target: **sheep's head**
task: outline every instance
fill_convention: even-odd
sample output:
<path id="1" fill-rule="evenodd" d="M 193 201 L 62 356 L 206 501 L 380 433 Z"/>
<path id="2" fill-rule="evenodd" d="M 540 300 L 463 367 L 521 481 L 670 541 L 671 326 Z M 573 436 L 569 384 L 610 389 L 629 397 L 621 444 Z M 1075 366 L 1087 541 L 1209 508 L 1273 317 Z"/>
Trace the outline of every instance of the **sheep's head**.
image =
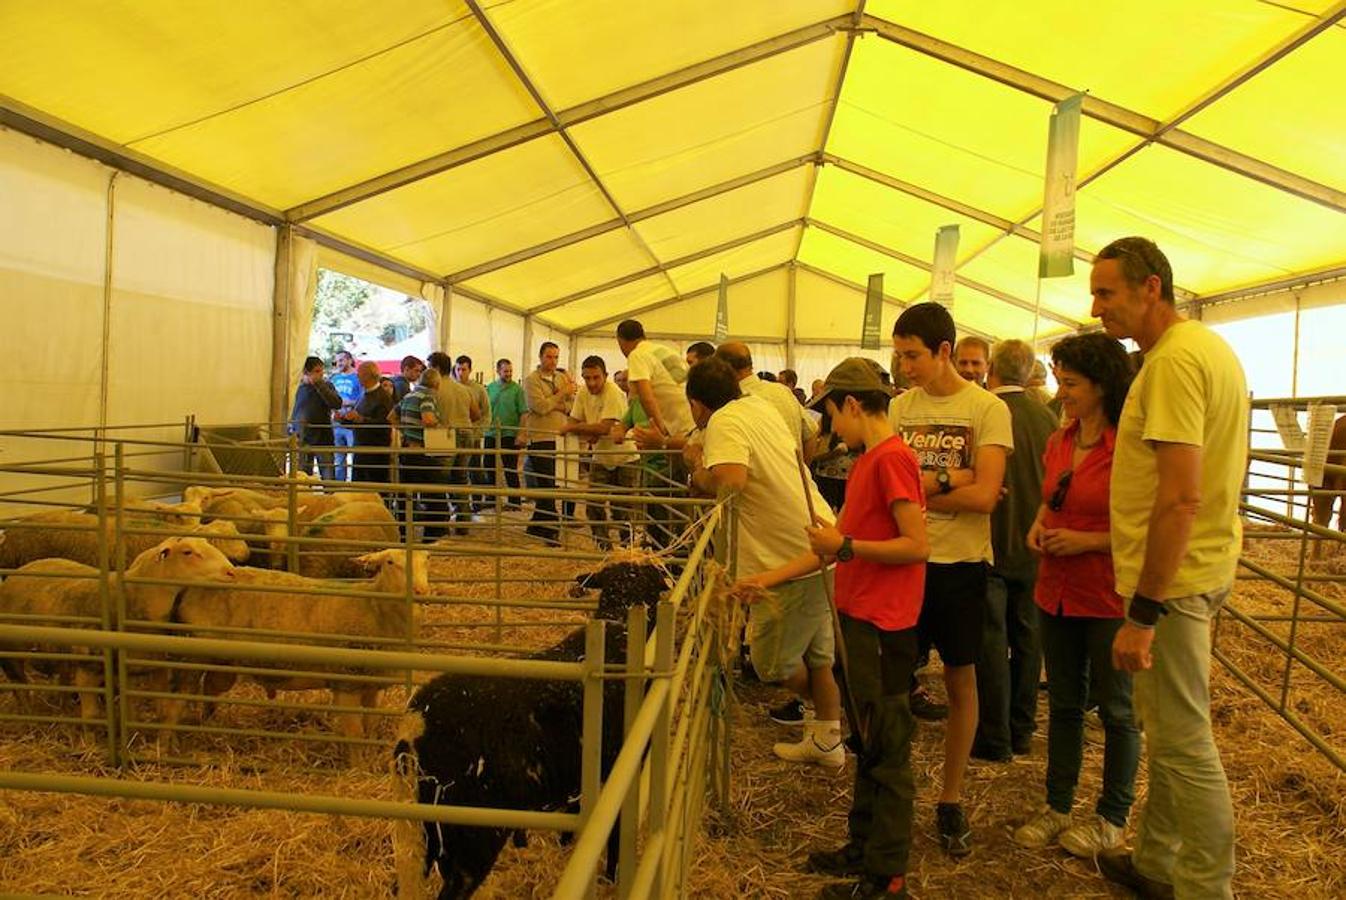
<path id="1" fill-rule="evenodd" d="M 194 529 L 196 534 L 209 535 L 208 539 L 217 548 L 231 561 L 235 563 L 242 563 L 248 561 L 250 554 L 250 550 L 246 542 L 242 540 L 236 525 L 231 521 L 219 519 Z"/>
<path id="2" fill-rule="evenodd" d="M 597 572 L 577 576 L 577 589 L 600 589 L 600 595 L 596 617 L 618 621 L 624 621 L 628 609 L 638 604 L 652 608 L 658 603 L 667 587 L 667 580 L 663 572 L 656 566 L 646 563 L 622 562 L 609 564 Z"/>
<path id="3" fill-rule="evenodd" d="M 234 576 L 234 568 L 228 557 L 202 537 L 172 537 L 139 554 L 127 571 L 132 574 L 160 578 L 176 578 L 196 580 L 228 579 Z"/>
<path id="4" fill-rule="evenodd" d="M 405 591 L 407 580 L 405 562 L 407 551 L 399 548 L 392 548 L 355 557 L 351 560 L 373 575 L 375 583 L 374 590 L 387 593 L 399 593 Z M 428 571 L 428 552 L 422 551 L 411 551 L 412 565 L 412 590 L 416 595 L 430 594 Z"/>

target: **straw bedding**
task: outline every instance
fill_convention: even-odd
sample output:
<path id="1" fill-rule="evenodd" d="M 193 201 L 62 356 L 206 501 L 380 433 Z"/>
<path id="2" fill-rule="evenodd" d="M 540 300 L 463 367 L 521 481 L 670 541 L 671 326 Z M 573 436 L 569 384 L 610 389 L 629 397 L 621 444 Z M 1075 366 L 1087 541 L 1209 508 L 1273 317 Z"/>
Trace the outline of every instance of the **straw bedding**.
<path id="1" fill-rule="evenodd" d="M 0 891 L 136 897 L 388 897 L 393 878 L 390 823 L 378 820 L 8 792 L 0 799 Z M 1234 798 L 1239 839 L 1236 893 L 1248 896 L 1322 898 L 1346 895 L 1346 778 L 1217 663 L 1212 669 L 1213 717 Z M 796 732 L 767 722 L 764 710 L 781 699 L 774 688 L 739 683 L 734 716 L 733 784 L 728 810 L 708 808 L 706 830 L 694 853 L 689 889 L 692 897 L 809 897 L 825 882 L 798 872 L 806 850 L 843 841 L 852 759 L 842 775 L 794 768 L 773 758 L 771 744 Z M 958 863 L 940 853 L 934 841 L 933 804 L 941 753 L 942 725 L 921 725 L 913 751 L 919 792 L 910 884 L 915 897 L 1123 897 L 1096 874 L 1093 865 L 1057 851 L 1025 851 L 1012 844 L 1010 832 L 1041 803 L 1045 750 L 1045 700 L 1032 755 L 1009 764 L 973 764 L 964 798 L 977 836 L 974 855 Z M 212 749 L 215 765 L 195 767 L 135 765 L 124 777 L 389 799 L 391 783 L 375 763 L 349 769 L 335 747 L 251 739 L 189 739 L 194 749 Z M 101 741 L 80 738 L 73 728 L 9 725 L 0 730 L 0 769 L 107 775 Z M 527 848 L 508 848 L 479 896 L 487 898 L 545 898 L 568 853 L 552 835 L 532 834 Z M 1343 697 L 1319 679 L 1295 673 L 1291 686 L 1291 706 L 1342 748 Z M 1226 621 L 1218 645 L 1263 684 L 1278 689 L 1283 657 L 1242 626 Z M 1346 633 L 1339 624 L 1301 625 L 1295 642 L 1340 672 Z M 219 713 L 270 727 L 325 731 L 323 716 L 239 707 Z M 1285 592 L 1241 580 L 1235 601 L 1245 613 L 1286 613 Z M 1088 815 L 1099 786 L 1101 749 L 1087 748 L 1077 816 Z M 544 647 L 566 633 L 569 625 L 538 629 L 505 627 L 504 642 Z M 1278 571 L 1292 571 L 1294 555 L 1288 543 L 1252 542 L 1249 552 Z M 436 576 L 489 577 L 495 563 L 481 559 L 436 561 Z M 482 605 L 431 609 L 432 621 L 494 621 L 495 611 Z M 510 561 L 508 573 L 570 578 L 580 565 Z M 579 613 L 519 609 L 507 611 L 507 621 L 582 621 Z M 562 585 L 553 583 L 506 585 L 506 596 L 565 596 Z M 458 628 L 435 633 L 436 639 L 494 641 L 493 628 Z M 385 694 L 384 705 L 396 709 L 404 697 L 399 687 Z M 1345 554 L 1324 561 L 1322 569 L 1346 571 Z M 1325 585 L 1322 592 L 1342 598 L 1342 585 Z"/>

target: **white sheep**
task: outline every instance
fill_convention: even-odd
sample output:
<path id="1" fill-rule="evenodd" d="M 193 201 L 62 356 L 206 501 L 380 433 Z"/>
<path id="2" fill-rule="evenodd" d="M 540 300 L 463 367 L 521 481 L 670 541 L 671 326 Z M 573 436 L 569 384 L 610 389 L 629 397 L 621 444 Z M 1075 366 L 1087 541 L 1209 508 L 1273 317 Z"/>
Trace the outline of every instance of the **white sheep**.
<path id="1" fill-rule="evenodd" d="M 96 568 L 66 559 L 50 558 L 27 563 L 0 584 L 0 614 L 38 617 L 16 620 L 25 624 L 54 624 L 48 620 L 57 617 L 81 617 L 90 621 L 84 624 L 54 623 L 75 628 L 98 628 L 101 624 L 103 601 Z M 235 568 L 223 554 L 203 538 L 172 537 L 140 553 L 125 571 L 130 578 L 198 581 L 230 578 Z M 128 583 L 124 584 L 127 617 L 132 620 L 168 621 L 181 586 Z M 104 680 L 102 660 L 93 663 L 59 662 L 53 667 L 61 682 L 91 689 L 80 693 L 81 716 L 89 720 L 99 716 L 99 688 Z M 22 683 L 28 680 L 23 659 L 7 656 L 0 663 L 10 680 Z M 0 646 L 8 650 L 63 652 L 66 647 L 30 645 L 0 640 Z M 116 623 L 116 604 L 109 611 L 109 619 Z M 111 587 L 114 593 L 118 586 L 115 576 Z M 91 653 L 79 648 L 76 653 Z"/>
<path id="2" fill-rule="evenodd" d="M 0 546 L 0 568 L 17 568 L 35 560 L 59 558 L 94 566 L 99 565 L 99 517 L 83 511 L 54 510 L 4 522 L 6 539 Z M 249 557 L 249 548 L 240 538 L 239 531 L 228 522 L 212 523 L 202 526 L 193 521 L 185 535 L 202 534 L 233 562 L 246 562 Z M 128 560 L 164 541 L 164 535 L 126 533 L 124 537 Z M 128 528 L 183 528 L 183 524 L 165 521 L 157 516 L 132 515 L 124 518 Z M 109 549 L 109 563 L 115 563 L 113 541 L 116 524 L 114 516 L 108 515 L 103 530 Z"/>
<path id="3" fill-rule="evenodd" d="M 300 534 L 304 538 L 320 538 L 332 542 L 320 545 L 300 545 L 298 554 L 300 574 L 318 578 L 344 578 L 359 577 L 365 571 L 356 557 L 370 552 L 369 542 L 392 546 L 400 542 L 396 521 L 381 501 L 371 502 L 343 504 L 303 523 Z"/>
<path id="4" fill-rule="evenodd" d="M 245 567 L 234 569 L 231 585 L 219 588 L 200 586 L 190 587 L 179 597 L 171 620 L 201 629 L 202 636 L 254 641 L 291 642 L 388 649 L 387 643 L 363 643 L 357 638 L 413 639 L 419 616 L 407 597 L 406 550 L 390 549 L 360 556 L 353 561 L 374 575 L 368 580 L 356 583 L 324 581 L 290 573 Z M 333 705 L 375 708 L 385 686 L 323 676 L 252 676 L 273 698 L 278 690 L 331 690 Z M 412 551 L 412 593 L 422 595 L 429 593 L 427 552 Z M 199 690 L 210 695 L 220 694 L 232 687 L 238 678 L 228 673 L 212 673 Z M 338 717 L 338 733 L 357 738 L 365 732 L 361 714 L 343 714 Z M 213 633 L 208 627 L 311 634 L 314 640 L 234 632 Z M 183 701 L 165 702 L 162 712 L 166 724 L 174 724 L 182 719 Z M 324 672 L 387 675 L 396 673 L 353 668 L 321 667 Z M 249 589 L 249 585 L 324 591 L 316 595 Z M 267 662 L 267 668 L 302 668 L 312 671 L 314 667 Z M 353 596 L 356 590 L 393 595 L 385 597 Z M 348 641 L 334 636 L 357 637 Z"/>

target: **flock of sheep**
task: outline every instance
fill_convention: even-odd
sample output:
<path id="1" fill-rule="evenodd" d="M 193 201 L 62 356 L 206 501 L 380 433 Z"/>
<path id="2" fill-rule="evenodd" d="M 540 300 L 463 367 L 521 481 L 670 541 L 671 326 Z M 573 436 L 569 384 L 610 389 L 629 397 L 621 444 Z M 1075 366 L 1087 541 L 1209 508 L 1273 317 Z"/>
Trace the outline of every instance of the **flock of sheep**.
<path id="1" fill-rule="evenodd" d="M 296 510 L 299 537 L 325 539 L 321 545 L 305 545 L 298 554 L 298 573 L 271 568 L 284 561 L 290 515 L 285 494 L 260 489 L 187 487 L 182 504 L 132 502 L 121 511 L 128 564 L 115 589 L 124 593 L 127 622 L 141 627 L 171 622 L 179 634 L 306 643 L 305 636 L 349 646 L 377 646 L 415 636 L 415 605 L 406 594 L 429 594 L 427 553 L 414 550 L 408 576 L 406 550 L 396 547 L 399 528 L 377 494 L 303 492 Z M 0 612 L 31 624 L 64 623 L 98 628 L 105 613 L 97 565 L 101 554 L 109 554 L 115 515 L 100 516 L 87 511 L 57 510 L 5 522 L 0 549 L 0 567 L 17 570 L 0 585 Z M 383 686 L 369 682 L 281 675 L 252 675 L 273 699 L 277 690 L 331 690 L 333 705 L 375 707 Z M 81 717 L 99 719 L 103 669 L 101 658 L 47 662 L 47 674 L 79 688 Z M 232 688 L 241 676 L 215 670 L 204 674 L 152 669 L 136 676 L 152 690 L 219 696 Z M 10 681 L 29 682 L 41 663 L 5 655 L 0 663 Z M 184 703 L 164 700 L 159 708 L 167 739 L 183 717 Z M 338 718 L 336 732 L 350 738 L 364 735 L 362 716 L 347 713 Z M 63 649 L 0 640 L 0 650 L 56 653 Z M 264 563 L 262 567 L 235 565 L 251 558 Z M 175 581 L 171 586 L 143 581 Z M 115 620 L 116 603 L 106 613 Z"/>
<path id="2" fill-rule="evenodd" d="M 125 624 L 143 629 L 168 625 L 175 635 L 379 648 L 414 638 L 421 622 L 415 596 L 429 594 L 428 553 L 398 545 L 398 526 L 377 494 L 301 492 L 294 514 L 283 491 L 197 486 L 186 488 L 182 504 L 128 503 L 118 515 L 64 510 L 0 522 L 0 568 L 16 570 L 0 583 L 0 621 L 97 629 L 119 609 L 104 598 L 124 595 Z M 582 709 L 580 686 L 443 674 L 419 688 L 411 699 L 394 752 L 398 768 L 422 802 L 510 808 L 558 809 L 572 806 L 579 789 Z M 136 686 L 159 693 L 219 697 L 245 677 L 258 683 L 272 699 L 278 690 L 328 690 L 335 707 L 376 709 L 387 681 L 342 679 L 344 673 L 391 676 L 397 673 L 272 662 L 245 675 L 230 671 L 223 653 L 207 671 L 146 666 L 132 671 Z M 104 664 L 92 651 L 20 641 L 0 636 L 0 668 L 12 683 L 31 683 L 39 676 L 76 686 L 82 719 L 100 719 Z M 443 878 L 440 898 L 470 897 L 488 873 L 510 832 L 427 826 L 414 855 L 423 861 L 422 874 L 437 866 Z M 652 611 L 668 585 L 657 565 L 621 562 L 581 578 L 582 588 L 601 588 L 597 616 L 611 620 L 608 658 L 623 659 L 626 610 L 637 603 Z M 620 744 L 620 689 L 605 693 L 604 770 L 615 757 Z M 107 593 L 97 565 L 110 562 L 114 519 L 121 519 L 128 563 L 120 574 L 112 566 Z M 162 742 L 171 742 L 188 704 L 177 699 L 158 700 Z M 537 658 L 577 660 L 584 656 L 582 627 Z M 292 519 L 300 537 L 327 539 L 320 545 L 300 542 L 297 572 L 282 571 Z M 347 712 L 336 716 L 335 732 L 360 739 L 370 716 Z M 210 717 L 214 703 L 201 703 L 200 719 Z M 16 691 L 16 700 L 31 704 L 31 691 Z"/>

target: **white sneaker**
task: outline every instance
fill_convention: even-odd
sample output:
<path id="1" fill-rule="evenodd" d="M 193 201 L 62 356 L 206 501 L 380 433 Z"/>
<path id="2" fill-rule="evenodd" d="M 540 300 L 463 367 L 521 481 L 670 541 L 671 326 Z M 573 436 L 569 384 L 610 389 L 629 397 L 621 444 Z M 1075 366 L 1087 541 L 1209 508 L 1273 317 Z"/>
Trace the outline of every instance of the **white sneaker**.
<path id="1" fill-rule="evenodd" d="M 1060 834 L 1059 842 L 1062 847 L 1076 857 L 1091 859 L 1101 852 L 1117 849 L 1123 846 L 1124 828 L 1114 825 L 1102 817 L 1096 815 L 1088 823 L 1071 827 Z"/>
<path id="2" fill-rule="evenodd" d="M 815 764 L 830 768 L 839 769 L 845 765 L 845 752 L 842 740 L 839 721 L 821 722 L 814 720 L 806 720 L 803 724 L 803 738 L 798 742 L 775 743 L 772 750 L 779 758 L 789 761 Z"/>
<path id="3" fill-rule="evenodd" d="M 1052 845 L 1061 834 L 1070 827 L 1070 815 L 1058 813 L 1049 806 L 1044 806 L 1040 812 L 1014 832 L 1013 839 L 1019 846 L 1031 849 L 1040 849 Z"/>

